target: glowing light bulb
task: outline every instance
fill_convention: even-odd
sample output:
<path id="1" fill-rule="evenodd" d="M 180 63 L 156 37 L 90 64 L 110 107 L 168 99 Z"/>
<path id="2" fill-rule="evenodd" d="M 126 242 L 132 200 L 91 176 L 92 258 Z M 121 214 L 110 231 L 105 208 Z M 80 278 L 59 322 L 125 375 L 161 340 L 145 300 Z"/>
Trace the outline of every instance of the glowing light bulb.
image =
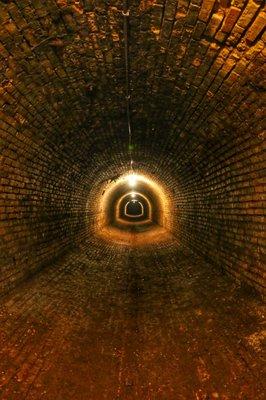
<path id="1" fill-rule="evenodd" d="M 137 182 L 137 176 L 135 175 L 129 175 L 128 178 L 128 183 L 130 187 L 135 187 Z"/>
<path id="2" fill-rule="evenodd" d="M 133 198 L 137 197 L 136 196 L 136 195 L 133 191 L 131 194 L 132 199 Z"/>

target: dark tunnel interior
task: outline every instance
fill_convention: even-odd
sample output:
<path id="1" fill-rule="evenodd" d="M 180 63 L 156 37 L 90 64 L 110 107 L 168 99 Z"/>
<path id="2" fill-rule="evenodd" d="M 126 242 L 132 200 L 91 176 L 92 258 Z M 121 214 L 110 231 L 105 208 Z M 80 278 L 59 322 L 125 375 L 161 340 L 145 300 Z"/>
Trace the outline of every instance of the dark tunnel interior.
<path id="1" fill-rule="evenodd" d="M 140 222 L 147 220 L 151 220 L 152 216 L 150 206 L 147 200 L 143 196 L 134 193 L 126 195 L 119 205 L 119 218 L 126 220 L 133 223 Z"/>
<path id="2" fill-rule="evenodd" d="M 124 209 L 124 216 L 130 218 L 139 218 L 143 217 L 145 210 L 144 212 L 144 207 L 142 201 L 141 203 L 141 199 L 137 199 L 135 200 L 129 199 L 123 209 Z"/>
<path id="3" fill-rule="evenodd" d="M 265 361 L 263 346 L 266 337 L 264 297 L 265 292 L 265 78 L 266 6 L 264 0 L 0 0 L 0 400 L 265 400 Z"/>

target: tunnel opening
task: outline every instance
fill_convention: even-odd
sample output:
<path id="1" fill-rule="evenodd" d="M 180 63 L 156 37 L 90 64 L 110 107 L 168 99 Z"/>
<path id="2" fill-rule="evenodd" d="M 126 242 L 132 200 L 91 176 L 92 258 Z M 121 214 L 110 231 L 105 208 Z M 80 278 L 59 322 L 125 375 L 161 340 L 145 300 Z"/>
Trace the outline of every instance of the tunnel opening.
<path id="1" fill-rule="evenodd" d="M 142 203 L 138 200 L 129 200 L 124 207 L 123 215 L 130 218 L 139 218 L 143 217 L 144 213 L 144 207 Z"/>
<path id="2" fill-rule="evenodd" d="M 135 242 L 138 246 L 152 242 L 169 240 L 171 233 L 171 229 L 173 222 L 171 210 L 174 206 L 171 195 L 169 190 L 159 179 L 144 171 L 130 171 L 122 174 L 114 181 L 108 181 L 103 183 L 93 195 L 99 197 L 100 201 L 95 203 L 94 212 L 97 216 L 92 233 L 114 243 L 125 244 L 132 246 Z M 140 203 L 140 211 L 139 215 L 130 215 L 127 211 L 130 204 L 134 205 Z M 134 242 L 133 244 L 131 232 L 134 232 Z M 89 217 L 88 225 L 91 226 Z M 92 204 L 89 198 L 88 204 Z"/>
<path id="3" fill-rule="evenodd" d="M 117 201 L 115 214 L 117 218 L 113 220 L 114 223 L 118 221 L 122 220 L 135 223 L 140 222 L 151 221 L 156 222 L 154 216 L 155 214 L 152 202 L 148 197 L 143 194 L 139 192 L 131 192 L 124 195 Z M 131 213 L 127 211 L 131 211 Z"/>

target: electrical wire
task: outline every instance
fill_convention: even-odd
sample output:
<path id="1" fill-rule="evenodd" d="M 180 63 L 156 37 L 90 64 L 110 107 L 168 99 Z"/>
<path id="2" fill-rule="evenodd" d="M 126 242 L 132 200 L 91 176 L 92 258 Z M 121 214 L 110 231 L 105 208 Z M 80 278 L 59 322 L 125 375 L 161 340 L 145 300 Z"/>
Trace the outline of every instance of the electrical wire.
<path id="1" fill-rule="evenodd" d="M 132 152 L 133 148 L 132 138 L 131 115 L 131 111 L 130 102 L 131 98 L 130 87 L 130 81 L 129 50 L 128 36 L 129 28 L 129 22 L 130 10 L 128 4 L 128 0 L 124 0 L 123 5 L 123 12 L 122 10 L 123 19 L 124 47 L 125 62 L 126 82 L 126 113 L 127 117 L 128 139 L 128 149 L 130 157 L 130 167 L 132 170 L 133 164 Z"/>

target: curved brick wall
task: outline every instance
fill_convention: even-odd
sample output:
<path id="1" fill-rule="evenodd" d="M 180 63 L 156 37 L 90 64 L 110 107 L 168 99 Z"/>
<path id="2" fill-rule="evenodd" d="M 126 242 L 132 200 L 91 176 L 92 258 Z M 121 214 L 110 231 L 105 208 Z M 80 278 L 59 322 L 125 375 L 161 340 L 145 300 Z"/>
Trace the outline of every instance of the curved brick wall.
<path id="1" fill-rule="evenodd" d="M 202 255 L 216 267 L 221 267 L 240 280 L 263 292 L 263 107 L 265 47 L 265 6 L 263 1 L 184 0 L 180 1 L 132 1 L 130 15 L 130 49 L 133 139 L 133 156 L 137 167 L 158 177 L 169 189 L 176 205 L 175 218 L 172 230 L 183 245 Z M 94 186 L 121 173 L 127 172 L 129 163 L 126 113 L 125 108 L 125 77 L 122 28 L 121 1 L 101 2 L 53 0 L 44 1 L 0 1 L 0 69 L 1 223 L 1 291 L 5 291 L 15 283 L 49 262 L 86 237 L 87 229 L 84 215 L 90 216 L 86 206 L 88 201 L 96 202 L 92 195 Z"/>

